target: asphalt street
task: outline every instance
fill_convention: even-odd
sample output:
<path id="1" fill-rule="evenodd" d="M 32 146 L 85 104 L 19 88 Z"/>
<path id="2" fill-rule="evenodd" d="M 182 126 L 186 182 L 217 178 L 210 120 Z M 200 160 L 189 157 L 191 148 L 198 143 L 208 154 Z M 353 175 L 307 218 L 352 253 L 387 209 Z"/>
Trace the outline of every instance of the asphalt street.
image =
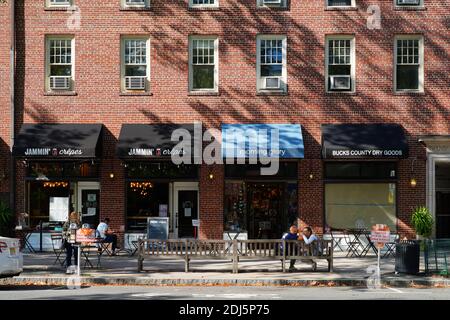
<path id="1" fill-rule="evenodd" d="M 407 300 L 411 299 L 428 300 L 450 300 L 450 288 L 386 288 L 376 289 L 341 287 L 234 287 L 222 287 L 218 286 L 210 287 L 167 286 L 163 287 L 133 286 L 102 286 L 84 287 L 77 289 L 70 289 L 66 287 L 51 287 L 29 286 L 20 287 L 0 286 L 0 300 L 46 299 L 83 300 L 107 300 L 111 299 L 136 300 L 146 299 L 167 300 L 176 300 L 180 299 L 195 300 L 302 300 L 310 299 L 315 300 L 367 300 L 400 299 Z"/>

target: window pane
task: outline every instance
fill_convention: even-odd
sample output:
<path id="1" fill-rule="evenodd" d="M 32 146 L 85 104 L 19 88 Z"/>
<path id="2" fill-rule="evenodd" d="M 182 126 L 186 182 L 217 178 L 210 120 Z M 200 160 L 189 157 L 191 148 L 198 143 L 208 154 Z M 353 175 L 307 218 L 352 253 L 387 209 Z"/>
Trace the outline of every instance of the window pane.
<path id="1" fill-rule="evenodd" d="M 271 65 L 261 65 L 261 76 L 265 77 L 270 76 L 281 76 L 282 74 L 282 66 L 281 64 L 277 65 L 273 65 L 273 64 Z"/>
<path id="2" fill-rule="evenodd" d="M 50 76 L 71 76 L 71 66 L 65 65 L 52 65 L 50 68 Z"/>
<path id="3" fill-rule="evenodd" d="M 417 65 L 398 65 L 397 68 L 397 89 L 415 89 L 415 90 L 419 89 L 419 66 Z"/>
<path id="4" fill-rule="evenodd" d="M 396 185 L 393 183 L 341 183 L 333 184 L 329 183 L 325 185 L 325 197 L 326 223 L 333 228 L 356 228 L 362 225 L 369 229 L 373 224 L 387 224 L 391 230 L 396 230 Z"/>
<path id="5" fill-rule="evenodd" d="M 340 40 L 330 39 L 331 40 L 328 40 L 329 51 L 328 49 L 329 59 L 329 64 L 351 64 L 351 54 L 350 48 L 351 44 L 351 40 Z"/>
<path id="6" fill-rule="evenodd" d="M 351 0 L 328 0 L 328 6 L 351 6 Z"/>
<path id="7" fill-rule="evenodd" d="M 193 89 L 214 89 L 214 66 L 208 65 L 194 65 L 193 68 Z"/>
<path id="8" fill-rule="evenodd" d="M 128 65 L 130 66 L 126 66 L 125 71 L 125 76 L 140 76 L 144 77 L 147 75 L 146 70 L 146 66 L 132 66 Z"/>

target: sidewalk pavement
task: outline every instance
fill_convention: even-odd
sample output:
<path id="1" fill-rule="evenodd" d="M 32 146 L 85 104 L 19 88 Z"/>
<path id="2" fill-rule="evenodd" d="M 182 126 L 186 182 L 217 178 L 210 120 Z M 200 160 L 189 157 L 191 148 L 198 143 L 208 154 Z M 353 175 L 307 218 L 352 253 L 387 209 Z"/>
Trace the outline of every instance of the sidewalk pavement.
<path id="1" fill-rule="evenodd" d="M 374 275 L 377 264 L 377 259 L 375 255 L 359 258 L 346 258 L 344 254 L 337 252 L 334 257 L 334 273 L 327 272 L 327 262 L 319 259 L 316 273 L 312 271 L 310 265 L 298 261 L 296 265 L 298 272 L 282 273 L 280 261 L 243 260 L 239 262 L 239 274 L 233 274 L 231 261 L 207 260 L 191 260 L 190 267 L 191 272 L 184 273 L 184 260 L 171 258 L 149 258 L 144 261 L 144 272 L 137 273 L 137 257 L 122 255 L 111 257 L 102 257 L 100 268 L 82 268 L 80 281 L 82 285 L 198 285 L 208 286 L 219 285 L 227 286 L 231 285 L 242 286 L 280 286 L 284 285 L 297 286 L 342 286 L 367 287 L 368 278 Z M 24 271 L 20 276 L 12 278 L 0 280 L 0 284 L 17 285 L 67 285 L 69 279 L 73 279 L 73 275 L 65 275 L 65 269 L 58 264 L 53 264 L 55 257 L 53 253 L 28 254 L 24 253 Z M 390 258 L 381 259 L 381 282 L 383 286 L 398 287 L 450 287 L 450 279 L 437 276 L 416 276 L 400 274 L 395 275 L 395 258 Z M 97 262 L 96 257 L 92 256 L 91 261 L 95 267 Z"/>

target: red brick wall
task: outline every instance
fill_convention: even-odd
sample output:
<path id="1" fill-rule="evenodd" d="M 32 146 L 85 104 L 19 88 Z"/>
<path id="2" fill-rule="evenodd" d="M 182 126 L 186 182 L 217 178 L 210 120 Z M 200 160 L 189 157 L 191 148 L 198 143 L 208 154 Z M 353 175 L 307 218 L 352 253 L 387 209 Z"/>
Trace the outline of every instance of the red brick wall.
<path id="1" fill-rule="evenodd" d="M 10 1 L 7 3 L 0 3 L 0 24 L 1 28 L 0 37 L 0 194 L 5 193 L 3 201 L 8 201 L 7 193 L 9 192 L 9 164 L 10 154 L 9 150 L 10 146 L 10 93 L 10 46 L 11 42 L 10 23 Z"/>
<path id="2" fill-rule="evenodd" d="M 120 11 L 119 0 L 109 1 L 74 0 L 81 10 L 81 30 L 68 30 L 66 24 L 68 12 L 44 10 L 44 0 L 17 0 L 18 36 L 18 119 L 24 122 L 74 122 L 103 123 L 110 134 L 104 141 L 104 149 L 113 150 L 122 123 L 186 122 L 203 121 L 205 127 L 216 126 L 222 122 L 235 123 L 257 122 L 302 123 L 305 136 L 306 159 L 300 162 L 299 204 L 301 220 L 320 231 L 323 216 L 320 151 L 320 124 L 350 122 L 393 122 L 402 124 L 410 136 L 411 156 L 425 157 L 423 149 L 416 141 L 419 134 L 449 134 L 449 44 L 447 38 L 450 1 L 425 0 L 427 10 L 417 11 L 393 10 L 393 0 L 375 1 L 358 1 L 358 10 L 330 11 L 324 10 L 324 1 L 291 1 L 290 10 L 255 9 L 256 0 L 220 0 L 220 10 L 187 10 L 187 0 L 168 1 L 152 0 L 151 11 Z M 44 37 L 48 34 L 71 34 L 75 35 L 76 59 L 76 96 L 49 96 L 44 94 Z M 288 41 L 287 56 L 288 96 L 256 95 L 256 35 L 260 33 L 286 34 Z M 425 41 L 425 94 L 393 94 L 392 87 L 394 34 L 413 33 L 423 34 Z M 324 35 L 338 33 L 354 34 L 356 39 L 356 94 L 324 94 Z M 151 48 L 151 96 L 120 96 L 120 34 L 146 34 L 150 36 Z M 188 91 L 188 36 L 193 34 L 217 35 L 219 39 L 219 96 L 189 96 Z M 199 234 L 203 237 L 220 237 L 223 186 L 219 178 L 222 173 L 217 168 L 217 183 L 210 189 L 210 182 L 204 181 L 208 169 L 202 168 L 200 188 L 202 210 L 209 213 L 205 220 L 211 219 L 210 230 L 203 223 Z M 425 161 L 416 161 L 418 185 L 412 190 L 408 185 L 408 178 L 402 176 L 399 186 L 399 200 L 398 211 L 406 233 L 410 208 L 425 202 Z M 112 182 L 102 170 L 102 214 L 117 215 L 112 226 L 123 224 L 123 184 L 116 159 L 116 178 Z M 370 30 L 366 28 L 367 6 L 374 4 L 380 4 L 382 16 L 382 30 Z M 400 172 L 408 172 L 411 158 L 401 162 Z M 308 177 L 310 169 L 317 175 L 311 182 Z"/>

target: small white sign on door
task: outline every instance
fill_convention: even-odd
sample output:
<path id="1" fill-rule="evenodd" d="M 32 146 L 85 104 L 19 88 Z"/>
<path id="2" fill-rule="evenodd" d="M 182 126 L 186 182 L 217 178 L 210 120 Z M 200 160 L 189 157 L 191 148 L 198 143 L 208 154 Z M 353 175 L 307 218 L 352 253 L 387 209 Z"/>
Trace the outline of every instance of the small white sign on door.
<path id="1" fill-rule="evenodd" d="M 198 219 L 193 219 L 192 222 L 192 226 L 195 227 L 199 227 L 200 223 L 200 220 Z"/>

